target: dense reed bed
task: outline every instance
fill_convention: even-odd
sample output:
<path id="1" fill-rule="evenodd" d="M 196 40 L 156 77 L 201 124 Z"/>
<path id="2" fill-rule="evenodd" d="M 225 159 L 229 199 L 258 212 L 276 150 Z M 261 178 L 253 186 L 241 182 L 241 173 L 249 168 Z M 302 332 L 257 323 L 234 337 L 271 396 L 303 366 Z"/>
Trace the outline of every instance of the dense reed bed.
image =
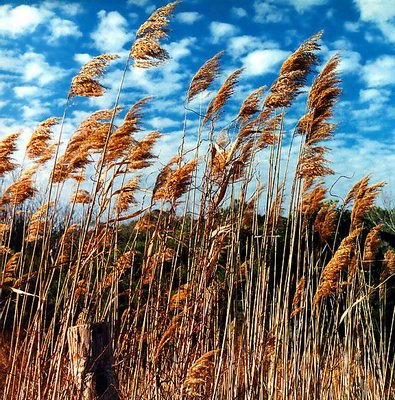
<path id="1" fill-rule="evenodd" d="M 223 110 L 236 90 L 242 69 L 236 70 L 224 79 L 220 77 L 221 52 L 205 62 L 192 78 L 185 98 L 185 115 L 178 153 L 158 171 L 154 185 L 142 187 L 144 171 L 155 164 L 155 145 L 161 141 L 161 132 L 144 132 L 144 109 L 156 99 L 144 98 L 125 110 L 119 104 L 123 81 L 130 68 L 157 68 L 170 57 L 160 42 L 168 35 L 168 23 L 177 3 L 172 3 L 155 11 L 139 29 L 127 60 L 114 108 L 93 112 L 72 134 L 63 153 L 59 148 L 72 97 L 106 96 L 100 79 L 117 55 L 99 55 L 84 66 L 72 80 L 63 118 L 49 118 L 36 127 L 26 148 L 24 168 L 17 166 L 13 157 L 19 138 L 15 132 L 0 140 L 0 176 L 8 183 L 11 176 L 18 177 L 1 192 L 0 254 L 2 262 L 0 319 L 3 343 L 0 354 L 3 399 L 60 399 L 81 398 L 82 389 L 73 378 L 69 361 L 67 333 L 71 326 L 106 321 L 110 325 L 119 398 L 133 399 L 394 399 L 394 302 L 390 297 L 395 269 L 395 253 L 380 241 L 380 225 L 371 227 L 365 219 L 384 183 L 372 184 L 367 176 L 353 186 L 345 199 L 338 203 L 328 200 L 324 177 L 333 173 L 325 157 L 336 126 L 332 123 L 333 109 L 341 93 L 338 71 L 339 56 L 332 57 L 315 77 L 322 33 L 310 37 L 283 63 L 277 79 L 268 89 L 258 88 L 244 100 L 237 115 L 231 116 Z M 306 86 L 310 85 L 305 114 L 301 116 L 291 136 L 283 130 L 289 108 Z M 196 100 L 218 80 L 224 81 L 203 112 Z M 185 138 L 189 120 L 199 118 L 195 148 L 187 148 Z M 52 174 L 45 192 L 39 194 L 35 184 L 38 171 L 49 168 Z M 68 182 L 75 182 L 69 208 L 64 208 L 64 199 Z M 53 138 L 54 125 L 60 125 L 60 137 Z M 296 167 L 289 161 L 297 153 Z"/>

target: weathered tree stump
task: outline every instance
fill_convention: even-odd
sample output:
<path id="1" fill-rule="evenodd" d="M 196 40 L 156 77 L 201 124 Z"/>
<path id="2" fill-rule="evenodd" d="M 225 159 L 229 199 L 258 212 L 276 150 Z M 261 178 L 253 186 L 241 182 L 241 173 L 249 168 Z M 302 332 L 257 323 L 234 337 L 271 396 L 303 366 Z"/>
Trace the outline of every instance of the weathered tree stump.
<path id="1" fill-rule="evenodd" d="M 113 356 L 109 328 L 107 323 L 94 323 L 77 325 L 69 328 L 68 335 L 69 353 L 72 373 L 75 383 L 77 394 L 77 399 L 90 400 L 118 400 L 120 399 L 116 389 L 116 378 L 113 365 Z"/>

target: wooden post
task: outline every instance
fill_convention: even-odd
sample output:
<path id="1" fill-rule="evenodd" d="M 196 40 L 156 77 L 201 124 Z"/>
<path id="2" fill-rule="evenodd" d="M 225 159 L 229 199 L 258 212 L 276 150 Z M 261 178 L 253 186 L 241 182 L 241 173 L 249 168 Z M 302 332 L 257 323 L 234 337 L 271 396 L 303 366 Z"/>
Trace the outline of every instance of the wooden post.
<path id="1" fill-rule="evenodd" d="M 113 364 L 114 363 L 109 328 L 107 323 L 95 323 L 91 324 L 84 324 L 73 326 L 68 329 L 68 335 L 69 353 L 72 373 L 77 391 L 77 399 L 90 400 L 119 400 L 120 398 L 116 389 L 116 379 Z"/>

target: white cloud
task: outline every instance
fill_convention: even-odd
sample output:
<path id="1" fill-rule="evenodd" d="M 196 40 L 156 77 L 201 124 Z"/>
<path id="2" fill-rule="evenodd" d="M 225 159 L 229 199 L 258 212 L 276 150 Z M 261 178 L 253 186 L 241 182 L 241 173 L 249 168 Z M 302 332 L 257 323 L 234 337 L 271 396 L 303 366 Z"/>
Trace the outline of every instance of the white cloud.
<path id="1" fill-rule="evenodd" d="M 191 25 L 203 17 L 197 12 L 179 12 L 181 13 L 177 13 L 176 18 L 179 22 L 186 24 Z"/>
<path id="2" fill-rule="evenodd" d="M 45 117 L 50 115 L 51 112 L 48 104 L 43 104 L 40 100 L 36 99 L 30 100 L 28 105 L 23 105 L 22 108 L 23 116 L 25 120 L 30 120 L 39 118 L 41 119 Z"/>
<path id="3" fill-rule="evenodd" d="M 211 40 L 212 40 L 213 43 L 217 43 L 221 40 L 237 33 L 238 29 L 237 27 L 232 24 L 214 21 L 210 23 L 210 32 L 212 36 Z"/>
<path id="4" fill-rule="evenodd" d="M 389 55 L 383 55 L 374 61 L 368 62 L 362 69 L 362 76 L 368 87 L 379 87 L 391 85 L 395 85 L 395 56 Z"/>
<path id="5" fill-rule="evenodd" d="M 376 24 L 377 27 L 388 40 L 395 43 L 395 2 L 392 0 L 354 0 L 354 4 L 355 3 L 360 13 L 360 19 L 365 22 L 370 22 Z"/>
<path id="6" fill-rule="evenodd" d="M 286 2 L 293 6 L 299 13 L 303 13 L 305 11 L 313 7 L 327 4 L 328 0 L 286 0 Z"/>
<path id="7" fill-rule="evenodd" d="M 234 16 L 241 18 L 247 16 L 247 13 L 245 9 L 240 7 L 232 7 L 231 11 Z"/>
<path id="8" fill-rule="evenodd" d="M 276 72 L 276 67 L 282 62 L 283 62 L 290 53 L 286 51 L 275 49 L 265 49 L 263 50 L 256 50 L 250 53 L 242 59 L 245 70 L 245 74 L 253 76 L 257 75 L 261 75 L 272 72 Z"/>
<path id="9" fill-rule="evenodd" d="M 389 99 L 391 93 L 389 90 L 385 89 L 372 88 L 370 89 L 361 89 L 359 93 L 359 98 L 361 102 L 378 102 L 383 103 Z"/>
<path id="10" fill-rule="evenodd" d="M 354 33 L 359 31 L 360 29 L 360 23 L 358 22 L 352 22 L 348 21 L 346 22 L 345 22 L 344 26 L 347 31 L 352 32 Z"/>
<path id="11" fill-rule="evenodd" d="M 81 37 L 82 35 L 77 25 L 72 21 L 56 17 L 50 20 L 49 28 L 50 32 L 49 41 L 51 43 L 57 43 L 60 38 L 65 37 Z"/>
<path id="12" fill-rule="evenodd" d="M 261 23 L 277 23 L 283 21 L 287 18 L 285 11 L 280 4 L 280 6 L 271 0 L 267 1 L 257 0 L 254 3 L 254 11 L 255 9 L 254 21 Z"/>
<path id="13" fill-rule="evenodd" d="M 237 58 L 245 54 L 254 50 L 267 48 L 274 49 L 279 47 L 277 43 L 272 41 L 262 41 L 262 39 L 254 36 L 246 35 L 236 36 L 229 39 L 228 43 L 228 47 L 229 53 L 233 56 L 231 57 Z"/>
<path id="14" fill-rule="evenodd" d="M 97 48 L 101 51 L 107 53 L 120 51 L 127 42 L 131 42 L 132 35 L 128 28 L 126 19 L 122 15 L 115 11 L 108 12 L 101 10 L 98 15 L 100 21 L 98 27 L 91 35 L 91 37 L 94 41 Z"/>
<path id="15" fill-rule="evenodd" d="M 23 54 L 21 58 L 22 66 L 22 73 L 24 81 L 29 82 L 33 81 L 38 84 L 44 86 L 57 80 L 61 78 L 65 75 L 65 71 L 62 68 L 48 64 L 45 59 L 44 55 L 33 52 L 28 52 Z"/>
<path id="16" fill-rule="evenodd" d="M 89 61 L 93 58 L 90 54 L 86 53 L 76 53 L 73 58 L 74 60 L 75 61 L 81 65 L 83 65 Z"/>
<path id="17" fill-rule="evenodd" d="M 34 32 L 38 25 L 40 25 L 49 16 L 48 11 L 33 6 L 21 5 L 13 8 L 9 5 L 0 6 L 0 35 L 10 35 L 13 37 L 20 35 L 28 34 Z"/>
<path id="18" fill-rule="evenodd" d="M 166 117 L 155 117 L 150 119 L 146 122 L 151 125 L 152 129 L 160 129 L 158 130 L 166 129 L 172 127 L 178 126 L 180 125 L 180 121 L 176 121 Z"/>
<path id="19" fill-rule="evenodd" d="M 128 0 L 127 3 L 129 5 L 137 6 L 141 7 L 145 7 L 147 4 L 148 6 L 149 0 Z"/>
<path id="20" fill-rule="evenodd" d="M 74 17 L 83 12 L 83 8 L 81 4 L 61 1 L 51 0 L 47 0 L 49 1 L 44 1 L 41 6 L 42 8 L 56 12 L 57 11 L 61 11 L 63 15 L 64 14 L 69 17 Z"/>
<path id="21" fill-rule="evenodd" d="M 16 97 L 19 98 L 31 98 L 35 97 L 43 95 L 42 94 L 42 89 L 36 86 L 18 86 L 13 88 Z"/>
<path id="22" fill-rule="evenodd" d="M 289 18 L 289 11 L 283 6 L 291 6 L 296 9 L 297 13 L 303 13 L 308 10 L 314 7 L 319 6 L 326 4 L 329 0 L 255 0 L 253 5 L 255 12 L 254 21 L 262 23 L 276 23 L 288 20 Z"/>

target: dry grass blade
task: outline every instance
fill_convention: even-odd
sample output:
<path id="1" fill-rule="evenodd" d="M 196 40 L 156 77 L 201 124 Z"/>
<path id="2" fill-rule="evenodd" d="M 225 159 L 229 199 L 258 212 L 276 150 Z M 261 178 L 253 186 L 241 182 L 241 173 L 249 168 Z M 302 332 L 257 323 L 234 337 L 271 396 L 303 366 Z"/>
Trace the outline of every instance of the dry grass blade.
<path id="1" fill-rule="evenodd" d="M 167 37 L 169 30 L 166 28 L 169 22 L 169 18 L 172 14 L 178 2 L 176 1 L 158 9 L 141 25 L 136 34 L 136 39 L 132 46 L 130 53 L 130 57 L 134 59 L 135 63 L 133 65 L 134 67 L 145 68 L 149 68 L 163 64 L 169 57 L 168 53 L 160 44 L 160 40 Z"/>
<path id="2" fill-rule="evenodd" d="M 99 81 L 102 77 L 106 68 L 110 62 L 120 57 L 116 55 L 110 54 L 103 54 L 95 57 L 84 65 L 76 76 L 72 79 L 71 86 L 69 93 L 69 97 L 77 96 L 90 97 L 98 97 L 104 94 L 105 90 L 104 86 L 101 85 Z"/>
<path id="3" fill-rule="evenodd" d="M 187 99 L 188 103 L 200 93 L 208 89 L 212 83 L 219 74 L 220 65 L 219 63 L 220 59 L 223 54 L 223 50 L 213 57 L 205 62 L 192 79 L 188 92 Z"/>

